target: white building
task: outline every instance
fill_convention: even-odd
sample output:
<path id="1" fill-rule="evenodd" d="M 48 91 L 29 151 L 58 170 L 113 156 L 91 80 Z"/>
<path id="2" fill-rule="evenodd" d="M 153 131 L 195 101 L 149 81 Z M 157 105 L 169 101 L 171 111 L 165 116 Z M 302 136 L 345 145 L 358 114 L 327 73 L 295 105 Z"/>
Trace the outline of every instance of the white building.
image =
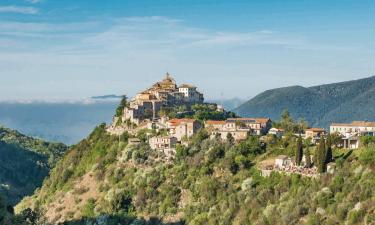
<path id="1" fill-rule="evenodd" d="M 274 135 L 275 135 L 279 138 L 281 138 L 284 134 L 284 129 L 275 128 L 271 128 L 268 133 Z"/>
<path id="2" fill-rule="evenodd" d="M 360 145 L 360 137 L 363 136 L 375 136 L 375 122 L 359 121 L 354 121 L 351 123 L 335 123 L 331 124 L 330 128 L 330 132 L 331 134 L 335 133 L 340 135 L 342 138 L 342 146 L 345 148 L 353 149 L 357 149 Z"/>
<path id="3" fill-rule="evenodd" d="M 335 123 L 331 124 L 330 129 L 330 133 L 338 133 L 346 137 L 351 136 L 355 134 L 361 135 L 366 135 L 375 136 L 375 122 L 359 121 L 354 121 L 351 123 Z"/>

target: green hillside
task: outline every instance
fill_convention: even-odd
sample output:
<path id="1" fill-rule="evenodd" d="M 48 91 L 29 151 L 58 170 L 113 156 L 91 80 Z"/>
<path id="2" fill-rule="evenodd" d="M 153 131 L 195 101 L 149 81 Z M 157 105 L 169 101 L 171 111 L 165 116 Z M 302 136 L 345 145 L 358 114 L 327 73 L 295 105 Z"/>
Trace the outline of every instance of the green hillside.
<path id="1" fill-rule="evenodd" d="M 138 136 L 143 142 L 138 146 L 127 146 L 127 133 L 119 137 L 109 135 L 105 130 L 105 126 L 101 125 L 87 138 L 72 148 L 56 166 L 52 171 L 51 176 L 44 181 L 43 187 L 32 196 L 25 198 L 17 207 L 15 211 L 19 212 L 30 207 L 41 214 L 42 220 L 55 224 L 59 222 L 76 225 L 87 224 L 159 224 L 268 224 L 272 225 L 309 224 L 370 224 L 375 222 L 375 192 L 373 188 L 375 184 L 375 164 L 374 146 L 354 152 L 347 152 L 334 148 L 334 154 L 338 169 L 335 174 L 323 174 L 318 179 L 307 178 L 297 175 L 287 175 L 273 172 L 270 177 L 263 177 L 258 169 L 259 162 L 266 159 L 272 159 L 278 154 L 293 155 L 296 144 L 296 138 L 277 139 L 271 138 L 266 145 L 259 141 L 259 137 L 251 137 L 240 143 L 230 141 L 222 143 L 220 139 L 209 139 L 206 132 L 202 130 L 191 139 L 189 147 L 178 146 L 176 160 L 168 161 L 160 151 L 151 150 L 146 142 L 145 132 L 141 132 Z M 310 147 L 313 154 L 315 147 Z"/>
<path id="2" fill-rule="evenodd" d="M 269 90 L 262 93 L 256 96 L 234 110 L 239 116 L 264 117 L 269 117 L 274 120 L 279 118 L 283 110 L 287 109 L 294 118 L 303 118 L 308 121 L 311 126 L 328 127 L 331 122 L 350 122 L 353 120 L 375 120 L 375 76 L 368 78 L 338 83 L 316 86 L 307 88 L 299 86 L 294 86 Z"/>
<path id="3" fill-rule="evenodd" d="M 9 204 L 14 204 L 21 200 L 25 196 L 31 194 L 37 187 L 41 186 L 43 180 L 48 175 L 49 171 L 61 157 L 68 147 L 63 144 L 55 143 L 50 143 L 23 135 L 16 131 L 1 127 L 0 128 L 0 194 L 4 194 Z"/>

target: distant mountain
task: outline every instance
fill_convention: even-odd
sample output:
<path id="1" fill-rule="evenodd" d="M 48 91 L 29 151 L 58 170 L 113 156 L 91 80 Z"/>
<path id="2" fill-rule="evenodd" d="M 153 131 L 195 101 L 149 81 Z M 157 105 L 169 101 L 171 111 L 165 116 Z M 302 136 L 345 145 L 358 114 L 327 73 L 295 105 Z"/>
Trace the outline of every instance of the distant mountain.
<path id="1" fill-rule="evenodd" d="M 375 120 L 375 76 L 372 77 L 356 80 L 310 87 L 294 86 L 268 90 L 256 96 L 235 109 L 234 111 L 241 116 L 262 117 L 269 117 L 274 120 L 279 118 L 283 110 L 287 109 L 294 118 L 303 118 L 308 121 L 311 126 L 322 127 L 328 127 L 331 122 L 349 122 L 353 120 Z"/>
<path id="2" fill-rule="evenodd" d="M 0 194 L 5 195 L 10 204 L 14 204 L 27 195 L 31 194 L 37 187 L 41 186 L 43 180 L 48 175 L 49 171 L 62 156 L 67 149 L 66 145 L 59 143 L 51 143 L 29 137 L 22 134 L 17 131 L 1 127 L 0 128 Z"/>

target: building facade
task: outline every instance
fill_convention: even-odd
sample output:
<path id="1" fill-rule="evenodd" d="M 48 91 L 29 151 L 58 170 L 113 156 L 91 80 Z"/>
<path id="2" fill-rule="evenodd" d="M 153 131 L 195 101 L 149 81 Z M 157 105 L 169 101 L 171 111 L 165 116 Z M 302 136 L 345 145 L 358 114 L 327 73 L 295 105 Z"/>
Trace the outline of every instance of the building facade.
<path id="1" fill-rule="evenodd" d="M 149 143 L 150 147 L 155 150 L 158 149 L 164 150 L 165 149 L 171 149 L 175 147 L 177 142 L 177 138 L 172 136 L 164 136 L 160 137 L 154 137 L 150 138 Z"/>
<path id="2" fill-rule="evenodd" d="M 176 106 L 187 104 L 204 103 L 204 98 L 203 94 L 199 92 L 195 86 L 187 84 L 184 84 L 178 87 L 175 80 L 167 73 L 164 79 L 154 84 L 148 89 L 137 94 L 130 102 L 129 107 L 124 108 L 123 121 L 130 120 L 132 123 L 139 124 L 144 120 L 147 119 L 153 120 L 158 117 L 158 114 L 163 107 L 167 107 Z"/>
<path id="3" fill-rule="evenodd" d="M 330 132 L 331 134 L 335 134 L 335 133 L 341 136 L 342 141 L 341 145 L 345 148 L 351 149 L 355 149 L 359 148 L 360 144 L 360 137 L 363 136 L 375 136 L 375 122 L 361 121 L 354 121 L 351 123 L 335 123 L 331 124 L 330 128 Z"/>
<path id="4" fill-rule="evenodd" d="M 335 123 L 331 124 L 330 129 L 330 133 L 338 133 L 344 136 L 361 135 L 366 135 L 375 136 L 375 122 L 359 121 L 354 121 L 351 123 Z"/>
<path id="5" fill-rule="evenodd" d="M 319 128 L 309 128 L 305 130 L 305 138 L 318 139 L 320 139 L 320 137 L 324 136 L 326 133 L 325 129 Z"/>
<path id="6" fill-rule="evenodd" d="M 172 119 L 167 122 L 167 127 L 169 130 L 169 134 L 172 136 L 176 137 L 179 142 L 183 137 L 187 137 L 188 138 L 194 135 L 201 127 L 201 125 L 197 120 L 193 119 Z"/>

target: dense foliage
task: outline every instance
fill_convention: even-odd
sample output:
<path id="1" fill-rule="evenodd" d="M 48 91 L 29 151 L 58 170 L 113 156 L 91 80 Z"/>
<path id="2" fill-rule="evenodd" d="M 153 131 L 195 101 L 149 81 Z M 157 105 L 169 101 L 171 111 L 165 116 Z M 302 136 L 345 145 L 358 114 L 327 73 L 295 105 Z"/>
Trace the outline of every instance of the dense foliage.
<path id="1" fill-rule="evenodd" d="M 288 175 L 274 172 L 268 177 L 263 177 L 256 166 L 260 161 L 282 154 L 293 156 L 298 143 L 295 137 L 280 139 L 270 135 L 264 144 L 255 135 L 240 143 L 229 141 L 224 142 L 218 137 L 209 140 L 206 130 L 202 130 L 189 140 L 190 146 L 177 145 L 175 160 L 170 161 L 160 152 L 151 150 L 146 142 L 147 131 L 140 132 L 142 143 L 138 146 L 127 146 L 128 133 L 121 137 L 111 136 L 105 132 L 105 126 L 101 125 L 86 139 L 71 149 L 55 168 L 40 190 L 33 196 L 24 200 L 17 208 L 20 211 L 31 206 L 37 211 L 45 211 L 62 201 L 64 197 L 61 193 L 75 193 L 75 198 L 79 199 L 87 190 L 77 188 L 75 184 L 91 173 L 94 178 L 98 194 L 88 199 L 77 210 L 71 209 L 67 213 L 59 213 L 65 209 L 57 207 L 52 211 L 57 213 L 54 218 L 48 218 L 54 221 L 64 218 L 67 224 L 86 224 L 90 221 L 100 224 L 163 224 L 167 223 L 192 224 L 318 224 L 370 224 L 375 222 L 375 191 L 373 187 L 375 183 L 375 148 L 371 144 L 366 148 L 353 153 L 333 148 L 333 156 L 337 166 L 335 174 L 324 174 L 317 178 L 306 178 L 299 175 Z M 312 150 L 312 155 L 317 150 L 304 143 L 304 149 Z M 155 218 L 150 220 L 137 218 Z"/>
<path id="2" fill-rule="evenodd" d="M 40 187 L 44 179 L 48 174 L 50 169 L 61 156 L 67 148 L 65 145 L 56 143 L 51 143 L 36 139 L 23 135 L 16 131 L 0 127 L 0 194 L 3 194 L 9 205 L 10 204 L 15 204 L 25 196 L 30 194 L 38 187 Z"/>
<path id="3" fill-rule="evenodd" d="M 33 138 L 22 134 L 17 131 L 6 128 L 0 126 L 0 140 L 7 144 L 16 146 L 25 150 L 37 153 L 38 155 L 42 155 L 48 158 L 48 165 L 52 167 L 61 157 L 67 149 L 67 146 L 61 143 L 57 143 L 47 142 L 40 139 Z"/>
<path id="4" fill-rule="evenodd" d="M 350 122 L 354 120 L 362 120 L 365 118 L 368 120 L 375 120 L 375 90 L 375 76 L 369 78 L 352 81 L 316 86 L 307 88 L 299 86 L 294 86 L 268 90 L 256 96 L 233 111 L 242 116 L 267 116 L 274 120 L 279 119 L 283 110 L 288 109 L 294 118 L 303 118 L 307 120 L 310 125 L 320 127 L 328 127 L 331 122 Z"/>
<path id="5" fill-rule="evenodd" d="M 161 114 L 169 116 L 171 118 L 193 118 L 200 121 L 209 120 L 224 120 L 228 118 L 232 118 L 236 117 L 235 113 L 232 112 L 219 109 L 217 104 L 209 103 L 203 103 L 201 104 L 194 104 L 190 106 L 185 106 L 166 108 L 162 109 Z"/>

